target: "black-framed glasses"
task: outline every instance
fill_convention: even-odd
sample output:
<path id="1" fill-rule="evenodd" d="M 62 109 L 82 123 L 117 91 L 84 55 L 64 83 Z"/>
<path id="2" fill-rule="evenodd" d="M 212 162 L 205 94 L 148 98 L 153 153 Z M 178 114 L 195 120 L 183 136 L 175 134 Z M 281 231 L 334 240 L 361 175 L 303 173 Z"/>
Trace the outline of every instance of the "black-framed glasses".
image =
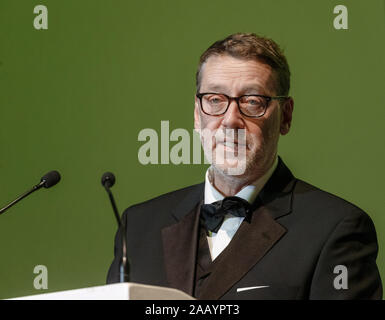
<path id="1" fill-rule="evenodd" d="M 248 117 L 254 118 L 258 118 L 264 115 L 269 104 L 273 100 L 287 99 L 287 96 L 275 96 L 255 95 L 257 94 L 249 95 L 244 95 L 237 97 L 231 97 L 225 94 L 217 93 L 209 93 L 197 93 L 196 96 L 200 101 L 201 109 L 205 114 L 214 116 L 218 116 L 222 115 L 226 113 L 231 102 L 233 100 L 237 101 L 238 108 L 241 114 Z"/>

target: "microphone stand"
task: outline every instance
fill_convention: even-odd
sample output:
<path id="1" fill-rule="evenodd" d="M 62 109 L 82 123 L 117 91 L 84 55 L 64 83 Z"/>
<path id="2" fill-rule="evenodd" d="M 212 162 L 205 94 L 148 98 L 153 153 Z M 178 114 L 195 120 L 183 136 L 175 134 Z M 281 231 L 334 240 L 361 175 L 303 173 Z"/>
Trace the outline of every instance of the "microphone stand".
<path id="1" fill-rule="evenodd" d="M 14 205 L 18 202 L 26 197 L 30 194 L 36 191 L 42 187 L 43 187 L 46 181 L 44 180 L 43 180 L 38 184 L 36 185 L 30 190 L 21 195 L 17 198 L 4 207 L 5 208 L 0 209 L 0 214 L 2 214 L 8 209 Z"/>
<path id="2" fill-rule="evenodd" d="M 125 224 L 122 224 L 118 211 L 114 198 L 111 191 L 105 182 L 104 186 L 109 196 L 118 225 L 122 232 L 122 260 L 120 264 L 119 271 L 120 269 L 120 282 L 129 282 L 129 265 L 127 262 L 127 253 L 126 232 L 126 228 Z"/>

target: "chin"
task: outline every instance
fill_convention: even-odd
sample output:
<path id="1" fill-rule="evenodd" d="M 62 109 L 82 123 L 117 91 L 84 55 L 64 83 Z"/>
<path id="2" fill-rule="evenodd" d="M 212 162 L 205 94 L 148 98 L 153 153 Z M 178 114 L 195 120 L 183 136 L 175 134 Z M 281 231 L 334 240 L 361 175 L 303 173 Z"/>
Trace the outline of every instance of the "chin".
<path id="1" fill-rule="evenodd" d="M 223 174 L 230 176 L 240 176 L 244 174 L 246 170 L 247 166 L 247 154 L 245 146 L 243 150 L 239 149 L 235 150 L 224 147 L 222 145 L 218 145 L 213 152 L 214 158 L 213 165 L 217 170 Z"/>
<path id="2" fill-rule="evenodd" d="M 213 162 L 212 164 L 215 169 L 224 175 L 237 177 L 243 176 L 247 174 L 248 168 L 247 161 L 243 160 L 235 159 L 226 159 L 223 161 Z"/>

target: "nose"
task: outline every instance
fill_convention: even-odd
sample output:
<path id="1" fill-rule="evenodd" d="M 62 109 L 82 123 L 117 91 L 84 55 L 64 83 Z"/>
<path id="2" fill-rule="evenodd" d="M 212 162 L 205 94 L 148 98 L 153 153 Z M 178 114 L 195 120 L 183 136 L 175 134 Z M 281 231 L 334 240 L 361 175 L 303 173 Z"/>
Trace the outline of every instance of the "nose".
<path id="1" fill-rule="evenodd" d="M 244 120 L 242 115 L 239 110 L 236 100 L 232 100 L 226 112 L 222 121 L 222 125 L 226 128 L 244 128 Z"/>

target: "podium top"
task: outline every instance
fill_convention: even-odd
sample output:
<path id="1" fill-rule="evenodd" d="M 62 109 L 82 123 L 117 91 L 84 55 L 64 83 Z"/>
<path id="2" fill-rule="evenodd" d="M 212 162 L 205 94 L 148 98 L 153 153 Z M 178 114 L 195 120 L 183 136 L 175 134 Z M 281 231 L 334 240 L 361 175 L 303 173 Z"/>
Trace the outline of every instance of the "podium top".
<path id="1" fill-rule="evenodd" d="M 105 285 L 79 289 L 62 291 L 58 292 L 43 294 L 33 295 L 15 298 L 10 300 L 195 300 L 193 297 L 179 290 L 171 288 L 147 285 L 136 283 L 117 283 L 115 284 Z"/>

